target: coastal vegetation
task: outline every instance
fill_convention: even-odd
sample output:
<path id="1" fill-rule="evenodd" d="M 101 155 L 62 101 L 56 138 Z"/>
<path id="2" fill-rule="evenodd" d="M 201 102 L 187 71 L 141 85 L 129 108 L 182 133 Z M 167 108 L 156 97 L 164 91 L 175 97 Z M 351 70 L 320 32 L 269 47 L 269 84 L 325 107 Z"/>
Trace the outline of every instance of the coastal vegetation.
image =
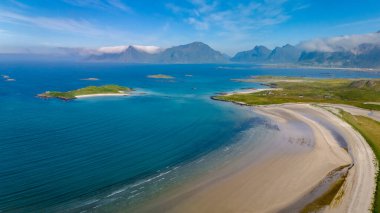
<path id="1" fill-rule="evenodd" d="M 48 91 L 44 93 L 38 95 L 38 97 L 45 98 L 57 98 L 65 100 L 77 99 L 77 96 L 86 95 L 109 94 L 127 94 L 127 93 L 132 91 L 132 89 L 127 87 L 116 85 L 105 85 L 101 86 L 90 86 L 75 90 L 65 92 L 53 91 Z"/>
<path id="2" fill-rule="evenodd" d="M 353 115 L 347 112 L 343 111 L 339 112 L 341 113 L 342 119 L 348 123 L 360 133 L 366 140 L 371 147 L 374 152 L 375 155 L 379 162 L 380 156 L 380 122 L 374 120 L 370 118 L 362 116 Z M 378 174 L 377 176 L 377 180 L 375 196 L 373 210 L 373 212 L 380 212 L 380 177 Z"/>
<path id="3" fill-rule="evenodd" d="M 362 108 L 373 110 L 380 110 L 380 104 L 376 104 L 380 102 L 380 80 L 362 79 L 358 80 L 346 79 L 317 79 L 309 78 L 281 77 L 264 76 L 247 79 L 236 79 L 233 81 L 252 82 L 259 82 L 266 86 L 273 88 L 282 88 L 275 90 L 268 90 L 246 94 L 239 94 L 214 96 L 213 99 L 242 103 L 249 105 L 263 105 L 289 103 L 322 103 L 345 104 L 356 106 Z"/>
<path id="4" fill-rule="evenodd" d="M 324 193 L 316 199 L 310 203 L 305 206 L 301 211 L 301 213 L 317 212 L 323 208 L 332 204 L 339 194 L 346 179 L 346 175 L 344 175 L 340 177 L 333 183 L 332 183 L 325 193 Z"/>
<path id="5" fill-rule="evenodd" d="M 214 96 L 213 99 L 233 102 L 246 105 L 264 105 L 288 103 L 320 103 L 345 104 L 367 109 L 372 110 L 380 110 L 380 79 L 320 79 L 292 77 L 282 77 L 262 76 L 248 79 L 234 79 L 234 81 L 247 82 L 258 82 L 271 88 L 276 88 L 273 90 L 263 90 L 250 93 L 237 93 L 225 95 Z M 372 148 L 378 161 L 380 158 L 380 122 L 374 120 L 368 117 L 356 115 L 340 110 L 340 117 L 349 124 L 361 134 Z M 339 196 L 339 192 L 346 178 L 342 177 L 330 186 L 329 190 L 312 202 L 305 206 L 302 212 L 314 212 L 332 203 Z M 373 207 L 373 212 L 380 212 L 380 178 L 377 174 L 375 197 Z"/>
<path id="6" fill-rule="evenodd" d="M 168 75 L 160 74 L 156 74 L 154 75 L 150 75 L 146 76 L 149 78 L 160 79 L 172 79 L 175 77 Z"/>

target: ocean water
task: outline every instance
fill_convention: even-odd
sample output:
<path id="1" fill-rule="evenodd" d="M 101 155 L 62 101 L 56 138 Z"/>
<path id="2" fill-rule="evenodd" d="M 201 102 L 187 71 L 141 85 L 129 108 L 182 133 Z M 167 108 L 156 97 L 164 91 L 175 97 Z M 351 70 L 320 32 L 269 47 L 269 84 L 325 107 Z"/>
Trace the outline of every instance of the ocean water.
<path id="1" fill-rule="evenodd" d="M 114 207 L 127 208 L 157 195 L 172 185 L 180 184 L 195 174 L 200 175 L 211 168 L 217 167 L 220 162 L 239 151 L 239 143 L 249 136 L 249 143 L 260 143 L 262 135 L 266 133 L 265 120 L 246 107 L 211 100 L 210 96 L 216 93 L 255 87 L 262 87 L 258 84 L 235 82 L 230 79 L 261 75 L 272 75 L 355 78 L 359 77 L 374 78 L 380 77 L 379 73 L 325 70 L 283 69 L 265 69 L 257 67 L 238 65 L 141 65 L 107 64 L 22 63 L 1 63 L 0 74 L 7 75 L 17 80 L 11 83 L 0 78 L 0 212 L 111 211 Z M 66 91 L 90 85 L 103 85 L 106 84 L 117 84 L 134 88 L 136 92 L 130 97 L 99 97 L 68 101 L 38 99 L 35 95 L 48 90 Z M 176 78 L 171 80 L 145 78 L 151 74 L 168 74 Z M 84 81 L 80 79 L 91 77 L 99 78 L 99 81 Z"/>

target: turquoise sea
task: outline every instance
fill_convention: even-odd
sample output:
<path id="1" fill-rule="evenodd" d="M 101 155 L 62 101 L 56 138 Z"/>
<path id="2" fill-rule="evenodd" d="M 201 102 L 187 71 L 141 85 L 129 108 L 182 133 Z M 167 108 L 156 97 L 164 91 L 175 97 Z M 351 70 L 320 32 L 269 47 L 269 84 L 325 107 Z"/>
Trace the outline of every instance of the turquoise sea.
<path id="1" fill-rule="evenodd" d="M 309 69 L 281 69 L 261 68 L 249 65 L 147 65 L 64 63 L 2 63 L 0 65 L 0 74 L 8 75 L 17 81 L 9 82 L 0 77 L 0 212 L 51 212 L 108 211 L 127 208 L 157 196 L 168 187 L 180 184 L 195 175 L 200 175 L 235 153 L 239 144 L 249 135 L 250 141 L 244 142 L 261 144 L 261 135 L 266 133 L 265 119 L 257 115 L 248 108 L 211 100 L 210 97 L 216 93 L 255 87 L 263 87 L 258 84 L 233 82 L 231 79 L 260 75 L 304 76 L 329 78 L 334 77 L 355 78 L 359 77 L 376 78 L 380 77 L 380 73 Z M 70 101 L 36 99 L 35 95 L 49 90 L 67 91 L 90 85 L 103 85 L 105 84 L 117 84 L 134 88 L 136 92 L 130 97 L 104 97 L 90 98 Z M 151 74 L 166 74 L 176 77 L 172 80 L 145 78 Z M 99 77 L 100 81 L 84 81 L 80 79 Z"/>

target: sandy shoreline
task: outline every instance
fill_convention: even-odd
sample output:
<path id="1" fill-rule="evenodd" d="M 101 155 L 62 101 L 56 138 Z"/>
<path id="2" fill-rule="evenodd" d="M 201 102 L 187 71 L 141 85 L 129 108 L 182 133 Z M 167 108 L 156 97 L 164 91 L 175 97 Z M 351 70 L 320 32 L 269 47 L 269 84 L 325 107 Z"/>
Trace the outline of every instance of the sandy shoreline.
<path id="1" fill-rule="evenodd" d="M 102 94 L 94 94 L 86 95 L 82 95 L 74 96 L 77 98 L 84 98 L 99 97 L 117 96 L 128 96 L 131 94 L 125 93 L 106 93 Z"/>
<path id="2" fill-rule="evenodd" d="M 233 67 L 223 66 L 219 66 L 218 69 L 250 69 L 259 67 L 264 68 L 269 68 L 288 69 L 310 69 L 329 70 L 345 70 L 361 72 L 380 72 L 380 68 L 368 68 L 348 67 L 336 67 L 316 66 L 300 66 L 288 64 L 283 64 L 279 65 L 273 64 L 260 64 L 255 66 L 249 67 Z M 244 63 L 241 65 L 249 65 Z M 240 63 L 235 63 L 236 66 Z"/>
<path id="3" fill-rule="evenodd" d="M 372 202 L 376 188 L 376 173 L 378 172 L 378 168 L 376 164 L 377 160 L 372 149 L 362 136 L 347 123 L 335 116 L 325 110 L 320 109 L 326 116 L 330 116 L 330 122 L 339 124 L 336 126 L 345 131 L 346 131 L 345 136 L 348 146 L 349 151 L 353 159 L 354 165 L 350 171 L 346 179 L 346 183 L 344 186 L 344 195 L 340 204 L 334 209 L 328 209 L 332 212 L 371 212 Z M 359 109 L 359 108 L 346 105 L 340 105 L 330 104 L 330 107 L 339 108 L 343 106 L 350 107 L 343 110 L 352 108 L 353 109 Z M 351 113 L 356 111 L 346 110 Z M 370 110 L 363 110 L 366 111 Z"/>
<path id="4" fill-rule="evenodd" d="M 262 88 L 260 89 L 253 88 L 249 89 L 243 89 L 236 91 L 225 93 L 222 94 L 225 96 L 229 96 L 237 94 L 244 94 L 257 93 L 263 91 L 268 91 L 283 90 L 280 88 Z"/>
<path id="5" fill-rule="evenodd" d="M 322 180 L 332 171 L 340 167 L 351 165 L 354 161 L 354 166 L 350 169 L 344 189 L 346 194 L 335 207 L 327 210 L 334 212 L 367 212 L 371 205 L 372 193 L 375 189 L 374 180 L 376 170 L 373 164 L 374 156 L 371 149 L 361 136 L 347 124 L 327 111 L 307 104 L 287 104 L 259 107 L 255 107 L 255 111 L 263 114 L 277 124 L 280 130 L 280 134 L 265 142 L 264 152 L 269 152 L 254 160 L 249 154 L 238 159 L 214 173 L 205 175 L 159 197 L 135 211 L 142 212 L 220 212 L 277 212 L 289 208 L 293 211 L 299 211 L 306 203 L 294 207 L 294 203 L 298 203 L 314 189 L 319 186 Z M 332 133 L 332 130 L 342 136 L 349 146 L 350 154 L 340 146 L 337 140 Z M 236 171 L 240 164 L 249 164 Z M 256 152 L 251 154 L 261 156 Z M 332 124 L 327 127 L 324 123 Z"/>
<path id="6" fill-rule="evenodd" d="M 261 67 L 266 68 L 277 68 L 292 69 L 296 68 L 301 69 L 312 69 L 331 70 L 347 70 L 351 71 L 368 72 L 380 72 L 380 69 L 378 68 L 367 68 L 349 67 L 334 67 L 316 66 L 294 66 L 290 65 L 290 66 L 283 65 L 277 66 L 279 65 L 269 64 L 265 64 Z"/>
<path id="7" fill-rule="evenodd" d="M 358 115 L 368 117 L 372 119 L 380 122 L 380 112 L 378 111 L 374 111 L 360 108 L 353 106 L 341 104 L 318 104 L 320 105 L 329 108 L 341 109 L 354 115 Z"/>

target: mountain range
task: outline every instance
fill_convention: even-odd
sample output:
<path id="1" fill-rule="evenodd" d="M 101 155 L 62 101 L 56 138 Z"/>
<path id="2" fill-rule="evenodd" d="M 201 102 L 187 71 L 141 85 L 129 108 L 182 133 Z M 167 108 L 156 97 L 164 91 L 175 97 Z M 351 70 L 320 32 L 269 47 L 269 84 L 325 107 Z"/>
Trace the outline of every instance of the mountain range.
<path id="1" fill-rule="evenodd" d="M 99 49 L 99 51 L 92 54 L 85 60 L 94 61 L 113 62 L 136 63 L 186 63 L 236 63 L 277 64 L 281 63 L 286 64 L 290 64 L 297 63 L 303 50 L 289 44 L 282 47 L 277 47 L 271 50 L 264 46 L 256 46 L 252 49 L 247 51 L 238 52 L 235 56 L 231 58 L 227 55 L 213 49 L 209 46 L 201 42 L 194 42 L 189 44 L 176 46 L 166 49 L 154 48 L 158 51 L 149 51 L 139 46 L 132 45 L 130 46 L 104 47 Z"/>
<path id="2" fill-rule="evenodd" d="M 239 52 L 233 57 L 232 56 L 231 61 L 235 62 L 252 63 L 262 63 L 266 61 L 268 57 L 271 53 L 271 50 L 264 46 L 255 46 L 253 49 L 245 51 Z"/>
<path id="3" fill-rule="evenodd" d="M 376 68 L 380 68 L 380 45 L 374 44 L 365 43 L 360 45 L 351 51 L 344 51 L 346 50 L 332 52 L 328 52 L 316 51 L 309 52 L 303 51 L 298 60 L 298 64 L 305 65 L 317 65 L 339 67 L 355 67 Z"/>
<path id="4" fill-rule="evenodd" d="M 251 63 L 276 63 L 274 64 L 283 63 L 296 63 L 301 56 L 302 50 L 294 46 L 288 44 L 281 47 L 277 47 L 271 50 L 264 46 L 256 46 L 251 50 L 240 52 L 238 52 L 235 56 L 230 59 L 234 62 Z"/>
<path id="5" fill-rule="evenodd" d="M 0 54 L 0 61 L 9 61 L 20 58 L 24 60 L 67 60 L 99 62 L 138 63 L 170 64 L 221 63 L 235 63 L 270 64 L 289 65 L 312 66 L 341 67 L 374 68 L 380 68 L 380 32 L 347 36 L 341 36 L 304 41 L 294 46 L 289 44 L 271 49 L 261 45 L 256 46 L 252 49 L 239 52 L 232 57 L 215 50 L 205 43 L 199 42 L 193 42 L 188 44 L 170 47 L 166 49 L 155 46 L 144 46 L 140 45 L 118 46 L 103 47 L 96 49 L 74 48 L 67 48 L 37 49 L 37 52 L 32 52 L 28 49 L 22 53 L 14 54 Z"/>
<path id="6" fill-rule="evenodd" d="M 91 61 L 113 62 L 136 63 L 165 63 L 169 64 L 180 63 L 241 63 L 264 64 L 279 64 L 309 66 L 344 67 L 373 68 L 380 68 L 380 44 L 364 43 L 359 45 L 353 49 L 349 50 L 342 49 L 338 51 L 323 51 L 319 50 L 309 51 L 293 45 L 287 44 L 281 47 L 277 47 L 271 50 L 264 46 L 256 46 L 250 50 L 239 52 L 231 58 L 224 54 L 211 48 L 210 46 L 200 42 L 194 42 L 189 44 L 177 46 L 154 52 L 149 52 L 134 46 L 130 46 L 119 52 L 106 52 L 93 54 L 85 59 Z"/>
<path id="7" fill-rule="evenodd" d="M 229 57 L 225 55 L 220 52 L 213 49 L 209 46 L 201 42 L 194 42 L 189 44 L 176 46 L 164 50 L 153 52 L 149 52 L 140 48 L 136 48 L 136 46 L 131 45 L 124 50 L 115 52 L 104 52 L 99 54 L 94 54 L 88 57 L 87 60 L 94 61 L 120 62 L 131 63 L 168 63 L 166 64 L 175 63 L 225 63 L 229 62 Z"/>

